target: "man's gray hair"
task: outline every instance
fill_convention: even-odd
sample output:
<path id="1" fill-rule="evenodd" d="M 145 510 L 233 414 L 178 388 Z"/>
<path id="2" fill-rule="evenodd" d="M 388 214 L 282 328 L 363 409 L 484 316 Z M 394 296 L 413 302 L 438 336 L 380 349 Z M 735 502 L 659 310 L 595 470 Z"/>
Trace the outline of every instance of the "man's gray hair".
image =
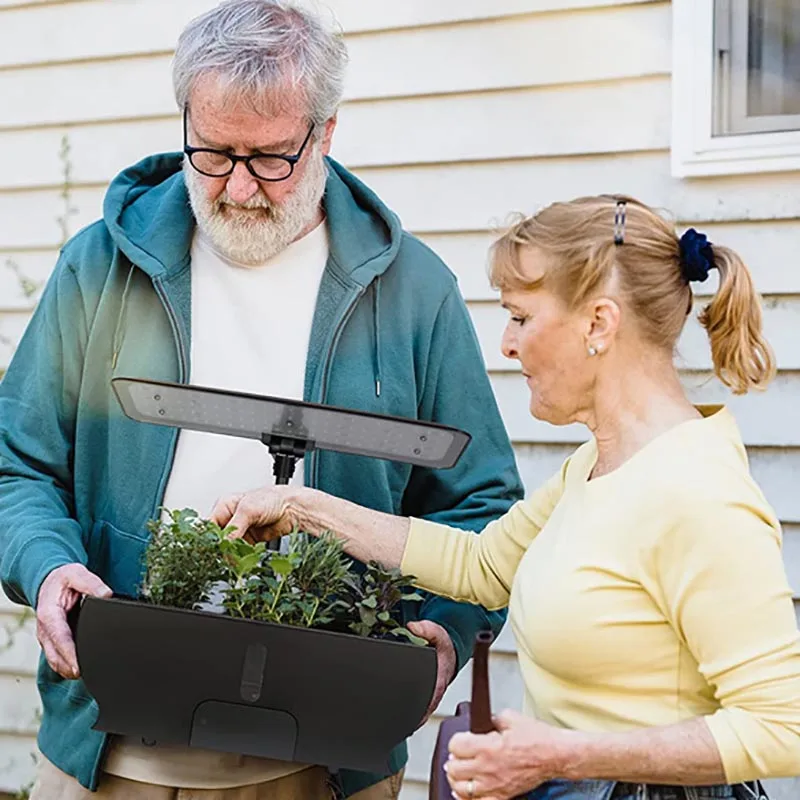
<path id="1" fill-rule="evenodd" d="M 304 103 L 311 122 L 320 125 L 335 115 L 341 101 L 347 53 L 341 30 L 333 25 L 327 25 L 320 16 L 294 0 L 226 0 L 217 7 L 190 22 L 179 38 L 173 64 L 173 81 L 176 100 L 181 109 L 186 107 L 197 78 L 211 74 L 216 75 L 230 92 L 232 101 L 244 101 L 259 110 L 277 110 L 275 103 L 283 103 L 282 108 L 296 96 Z"/>

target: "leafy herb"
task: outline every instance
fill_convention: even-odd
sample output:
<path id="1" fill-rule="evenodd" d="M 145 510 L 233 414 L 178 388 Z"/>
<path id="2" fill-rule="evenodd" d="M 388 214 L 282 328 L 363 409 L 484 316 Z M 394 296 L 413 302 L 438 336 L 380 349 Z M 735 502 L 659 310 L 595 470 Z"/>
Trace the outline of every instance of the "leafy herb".
<path id="1" fill-rule="evenodd" d="M 415 636 L 406 628 L 402 626 L 397 613 L 401 601 L 422 601 L 422 596 L 413 590 L 413 578 L 404 575 L 397 569 L 387 570 L 378 563 L 373 561 L 368 564 L 361 580 L 351 582 L 352 598 L 352 605 L 359 617 L 350 623 L 349 628 L 360 636 L 385 637 L 391 635 L 399 635 L 407 638 L 415 644 L 426 644 L 425 640 Z"/>
<path id="2" fill-rule="evenodd" d="M 223 531 L 215 523 L 200 519 L 195 511 L 188 509 L 168 511 L 166 520 L 149 522 L 147 527 L 152 536 L 145 555 L 145 576 L 142 592 L 143 597 L 152 603 L 184 609 L 191 609 L 208 600 L 210 591 L 213 585 L 227 578 L 227 571 L 220 545 L 230 531 Z"/>
<path id="3" fill-rule="evenodd" d="M 223 611 L 233 617 L 304 627 L 337 630 L 373 637 L 403 636 L 413 643 L 423 645 L 427 643 L 402 626 L 399 611 L 401 601 L 420 601 L 422 597 L 413 591 L 413 578 L 401 574 L 399 570 L 386 570 L 374 561 L 361 574 L 343 551 L 341 542 L 330 533 L 315 538 L 296 532 L 290 535 L 286 554 L 268 550 L 263 542 L 253 545 L 242 539 L 229 539 L 232 528 L 221 529 L 216 523 L 201 519 L 192 509 L 167 512 L 164 520 L 148 523 L 152 538 L 145 557 L 146 575 L 142 590 L 143 597 L 153 603 L 192 610 L 208 601 L 212 588 L 221 590 Z"/>

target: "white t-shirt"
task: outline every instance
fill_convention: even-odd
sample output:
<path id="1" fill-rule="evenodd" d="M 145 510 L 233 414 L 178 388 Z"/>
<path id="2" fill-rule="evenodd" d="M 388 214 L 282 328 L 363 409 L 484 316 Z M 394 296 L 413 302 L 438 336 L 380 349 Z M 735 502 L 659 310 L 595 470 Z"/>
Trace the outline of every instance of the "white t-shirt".
<path id="1" fill-rule="evenodd" d="M 319 285 L 329 252 L 327 225 L 323 223 L 264 264 L 256 267 L 240 265 L 221 256 L 204 236 L 196 231 L 191 248 L 192 272 L 192 330 L 190 381 L 194 385 L 302 400 L 307 352 Z M 185 430 L 179 436 L 174 460 L 163 502 L 164 509 L 192 508 L 206 518 L 219 497 L 273 483 L 272 458 L 264 445 L 256 440 Z M 303 769 L 306 765 L 181 747 L 147 747 L 132 738 L 113 737 L 104 771 L 131 780 L 183 788 L 229 788 L 274 780 Z M 302 484 L 302 460 L 297 465 L 292 484 Z"/>
<path id="2" fill-rule="evenodd" d="M 319 285 L 328 254 L 327 226 L 323 223 L 265 264 L 257 268 L 240 266 L 219 256 L 204 237 L 196 234 L 192 248 L 192 313 L 191 384 L 302 400 L 307 352 Z M 273 482 L 272 459 L 264 445 L 256 440 L 186 430 L 181 432 L 163 504 L 166 509 L 194 508 L 201 516 L 207 516 L 219 496 L 260 487 Z M 298 463 L 292 483 L 302 482 L 302 462 Z"/>

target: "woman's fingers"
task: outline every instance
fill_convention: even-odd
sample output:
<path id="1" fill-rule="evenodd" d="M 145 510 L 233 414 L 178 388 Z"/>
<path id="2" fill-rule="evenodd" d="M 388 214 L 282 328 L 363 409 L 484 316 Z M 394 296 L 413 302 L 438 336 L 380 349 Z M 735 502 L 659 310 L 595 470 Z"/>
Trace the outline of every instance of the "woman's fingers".
<path id="1" fill-rule="evenodd" d="M 218 499 L 214 506 L 210 516 L 211 520 L 222 528 L 226 527 L 229 523 L 233 515 L 240 500 L 244 496 L 241 494 L 235 494 Z"/>
<path id="2" fill-rule="evenodd" d="M 284 498 L 281 489 L 273 487 L 263 489 L 219 499 L 211 514 L 212 520 L 222 527 L 231 527 L 236 529 L 230 534 L 230 538 L 244 538 L 249 541 L 268 541 L 291 532 L 292 528 L 291 522 L 286 518 Z"/>
<path id="3" fill-rule="evenodd" d="M 475 776 L 481 769 L 481 764 L 474 759 L 460 759 L 450 758 L 445 765 L 445 770 L 452 785 L 453 782 L 466 781 Z"/>

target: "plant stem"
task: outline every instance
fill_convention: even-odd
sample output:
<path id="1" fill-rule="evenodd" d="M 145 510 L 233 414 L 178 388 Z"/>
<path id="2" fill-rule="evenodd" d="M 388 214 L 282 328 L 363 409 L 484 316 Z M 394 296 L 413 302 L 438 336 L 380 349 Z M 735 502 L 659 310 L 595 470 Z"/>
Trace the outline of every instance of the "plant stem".
<path id="1" fill-rule="evenodd" d="M 279 598 L 280 598 L 285 581 L 282 577 L 281 579 L 280 577 L 277 590 L 274 596 L 272 604 L 270 608 L 270 613 L 274 615 L 276 614 L 276 608 Z"/>
<path id="2" fill-rule="evenodd" d="M 315 598 L 314 607 L 310 614 L 307 616 L 306 621 L 307 627 L 312 627 L 314 619 L 320 606 L 321 598 Z"/>

